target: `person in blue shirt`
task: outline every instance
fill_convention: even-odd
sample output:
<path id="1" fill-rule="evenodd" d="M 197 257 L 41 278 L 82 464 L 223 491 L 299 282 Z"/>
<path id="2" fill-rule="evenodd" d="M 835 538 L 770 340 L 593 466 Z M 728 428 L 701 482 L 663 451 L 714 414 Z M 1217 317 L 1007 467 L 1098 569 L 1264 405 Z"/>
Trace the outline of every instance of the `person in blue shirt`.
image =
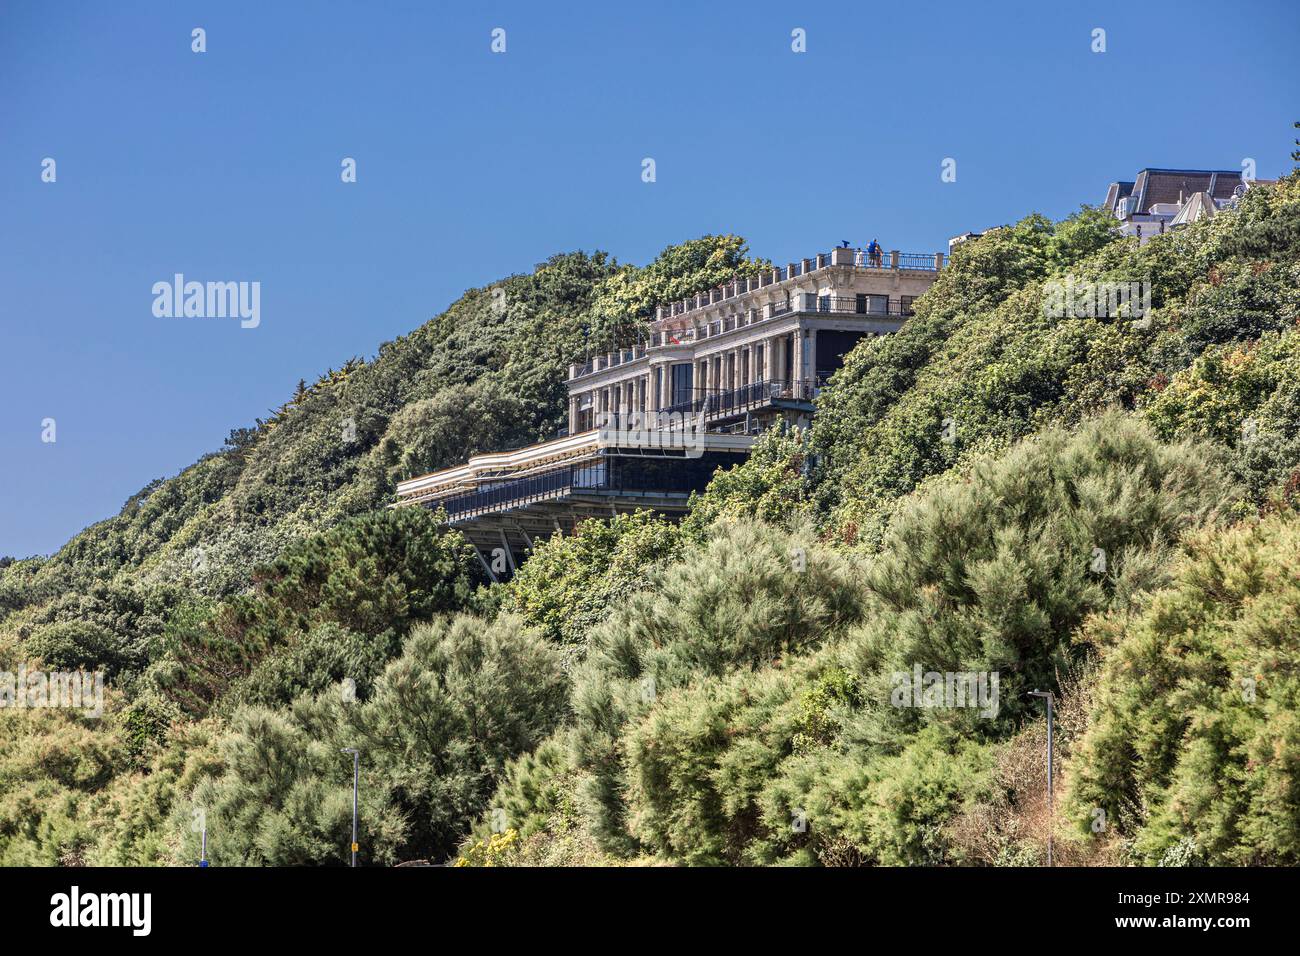
<path id="1" fill-rule="evenodd" d="M 877 241 L 873 238 L 867 249 L 868 259 L 869 263 L 877 267 L 881 265 L 882 256 L 881 255 L 881 248 Z"/>

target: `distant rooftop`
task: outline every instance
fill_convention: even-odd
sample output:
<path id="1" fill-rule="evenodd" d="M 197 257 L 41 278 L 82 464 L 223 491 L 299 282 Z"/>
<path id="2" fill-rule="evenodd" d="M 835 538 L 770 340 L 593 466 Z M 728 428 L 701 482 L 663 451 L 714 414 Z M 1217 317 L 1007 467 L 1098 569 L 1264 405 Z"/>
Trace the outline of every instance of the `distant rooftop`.
<path id="1" fill-rule="evenodd" d="M 1143 168 L 1134 181 L 1111 182 L 1104 203 L 1106 209 L 1121 218 L 1149 213 L 1153 206 L 1164 204 L 1183 204 L 1195 193 L 1206 192 L 1215 200 L 1226 201 L 1233 197 L 1235 188 L 1242 183 L 1241 170 L 1210 170 Z"/>

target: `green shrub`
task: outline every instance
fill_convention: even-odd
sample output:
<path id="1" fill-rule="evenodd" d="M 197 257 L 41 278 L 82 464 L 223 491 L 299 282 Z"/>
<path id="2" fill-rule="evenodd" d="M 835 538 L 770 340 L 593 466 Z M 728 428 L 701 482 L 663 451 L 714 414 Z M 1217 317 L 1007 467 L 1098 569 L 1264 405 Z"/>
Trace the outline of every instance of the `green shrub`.
<path id="1" fill-rule="evenodd" d="M 502 607 L 521 614 L 529 624 L 541 628 L 548 638 L 581 654 L 589 631 L 608 614 L 611 607 L 646 585 L 655 566 L 680 555 L 685 541 L 680 528 L 647 510 L 608 519 L 582 521 L 572 536 L 557 535 L 537 542 L 532 554 L 503 588 Z"/>
<path id="2" fill-rule="evenodd" d="M 1300 860 L 1300 643 L 1294 624 L 1300 617 L 1300 519 L 1294 513 L 1198 537 L 1179 566 L 1175 582 L 1139 612 L 1098 622 L 1093 637 L 1107 647 L 1090 726 L 1077 755 L 1067 766 L 1067 807 L 1086 839 L 1096 807 L 1105 810 L 1109 829 L 1133 840 L 1136 852 L 1149 863 L 1191 858 L 1208 865 L 1296 865 Z"/>
<path id="3" fill-rule="evenodd" d="M 172 634 L 169 649 L 177 665 L 170 670 L 169 691 L 187 712 L 202 713 L 234 683 L 248 677 L 263 659 L 278 648 L 291 646 L 284 656 L 269 663 L 246 690 L 250 699 L 282 700 L 292 692 L 295 673 L 304 681 L 300 690 L 321 686 L 334 678 L 336 670 L 350 664 L 358 669 L 354 679 L 363 678 L 385 659 L 413 623 L 464 607 L 482 576 L 472 549 L 457 532 L 442 532 L 435 515 L 420 507 L 368 513 L 298 544 L 255 573 L 255 590 L 217 605 L 209 616 L 190 612 Z M 373 647 L 358 639 L 337 652 L 321 646 L 329 637 L 320 637 L 295 650 L 312 628 L 331 623 L 341 630 L 373 638 Z"/>
<path id="4" fill-rule="evenodd" d="M 251 865 L 342 864 L 348 859 L 352 764 L 341 748 L 359 748 L 362 774 L 361 842 L 364 862 L 389 864 L 408 859 L 446 858 L 484 809 L 508 760 L 540 744 L 556 727 L 567 711 L 567 687 L 557 651 L 511 616 L 489 622 L 462 614 L 417 626 L 408 637 L 401 656 L 388 665 L 368 701 L 346 700 L 336 692 L 301 698 L 285 711 L 253 707 L 238 710 L 223 749 L 223 773 L 199 784 L 191 800 L 176 810 L 181 819 L 197 808 L 205 811 L 210 827 L 223 835 L 212 851 L 214 863 Z M 185 853 L 195 854 L 194 835 L 186 835 Z"/>
<path id="5" fill-rule="evenodd" d="M 708 541 L 687 553 L 683 560 L 656 573 L 646 589 L 633 593 L 592 635 L 587 660 L 575 670 L 574 707 L 577 720 L 573 745 L 584 776 L 578 792 L 596 835 L 607 849 L 633 852 L 635 845 L 624 824 L 622 731 L 625 723 L 648 712 L 657 696 L 697 680 L 739 669 L 757 668 L 812 649 L 859 618 L 863 599 L 855 565 L 801 531 L 792 533 L 759 524 L 723 524 L 717 525 Z"/>
<path id="6" fill-rule="evenodd" d="M 889 746 L 930 722 L 956 723 L 972 736 L 1003 736 L 1034 710 L 1026 691 L 1055 688 L 1057 674 L 1069 668 L 1079 653 L 1070 636 L 1089 614 L 1124 605 L 1165 582 L 1168 563 L 1185 531 L 1225 518 L 1237 494 L 1212 451 L 1192 444 L 1165 446 L 1144 423 L 1113 413 L 1086 423 L 1076 431 L 1048 430 L 999 457 L 979 460 L 964 477 L 937 484 L 902 507 L 866 577 L 874 611 L 843 646 L 844 667 L 858 678 L 865 699 L 880 706 L 890 701 L 897 675 L 915 673 L 999 673 L 998 699 L 992 719 L 977 708 L 874 707 L 866 709 L 851 731 L 855 739 L 868 746 Z"/>

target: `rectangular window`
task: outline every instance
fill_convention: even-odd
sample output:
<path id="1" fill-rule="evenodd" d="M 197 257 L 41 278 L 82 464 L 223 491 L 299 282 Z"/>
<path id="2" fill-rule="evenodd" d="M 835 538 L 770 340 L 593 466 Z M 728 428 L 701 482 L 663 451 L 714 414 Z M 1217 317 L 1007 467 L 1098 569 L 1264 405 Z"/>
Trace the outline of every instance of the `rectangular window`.
<path id="1" fill-rule="evenodd" d="M 674 364 L 672 368 L 672 391 L 671 404 L 677 405 L 692 401 L 692 390 L 693 368 L 692 364 Z"/>

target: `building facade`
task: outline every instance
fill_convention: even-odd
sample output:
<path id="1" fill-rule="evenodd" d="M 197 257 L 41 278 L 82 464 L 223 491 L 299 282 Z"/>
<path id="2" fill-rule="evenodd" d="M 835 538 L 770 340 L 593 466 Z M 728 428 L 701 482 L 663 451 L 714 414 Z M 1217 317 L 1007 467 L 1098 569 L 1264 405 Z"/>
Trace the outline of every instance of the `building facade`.
<path id="1" fill-rule="evenodd" d="M 813 395 L 860 340 L 894 332 L 911 313 L 913 301 L 930 286 L 944 262 L 943 253 L 921 255 L 882 251 L 873 262 L 863 250 L 843 248 L 734 281 L 678 302 L 659 306 L 648 339 L 634 347 L 597 356 L 585 365 L 569 368 L 570 432 L 589 430 L 616 415 L 634 419 L 704 414 L 712 430 L 753 434 L 781 419 L 796 423 L 808 416 Z"/>
<path id="2" fill-rule="evenodd" d="M 647 336 L 640 343 L 570 366 L 568 432 L 555 440 L 511 451 L 475 456 L 463 465 L 400 482 L 395 505 L 438 508 L 473 542 L 493 577 L 511 570 L 537 536 L 571 532 L 579 521 L 648 507 L 670 516 L 685 512 L 691 494 L 704 489 L 716 468 L 743 461 L 759 431 L 777 424 L 807 425 L 817 391 L 859 341 L 895 332 L 912 313 L 912 304 L 933 282 L 944 265 L 944 254 L 869 253 L 847 247 L 745 277 L 657 308 Z"/>

